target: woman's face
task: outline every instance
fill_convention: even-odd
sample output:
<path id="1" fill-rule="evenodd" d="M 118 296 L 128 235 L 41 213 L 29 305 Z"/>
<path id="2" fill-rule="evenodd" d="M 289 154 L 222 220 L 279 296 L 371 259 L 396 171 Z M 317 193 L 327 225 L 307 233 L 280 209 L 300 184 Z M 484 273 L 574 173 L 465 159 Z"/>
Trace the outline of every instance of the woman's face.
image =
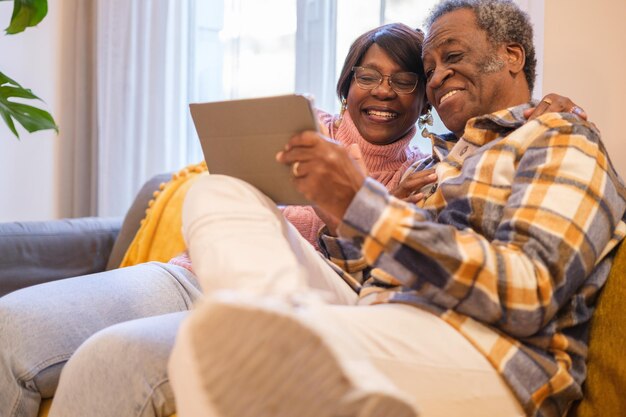
<path id="1" fill-rule="evenodd" d="M 410 94 L 398 94 L 389 86 L 388 77 L 384 77 L 382 83 L 372 90 L 360 88 L 353 78 L 347 96 L 347 109 L 359 132 L 364 139 L 372 144 L 383 145 L 395 142 L 407 133 L 416 122 L 422 111 L 425 101 L 425 92 L 423 80 L 419 81 L 416 89 Z M 392 60 L 386 52 L 376 44 L 372 44 L 358 66 L 375 69 L 383 75 L 390 75 L 400 72 L 409 71 Z"/>

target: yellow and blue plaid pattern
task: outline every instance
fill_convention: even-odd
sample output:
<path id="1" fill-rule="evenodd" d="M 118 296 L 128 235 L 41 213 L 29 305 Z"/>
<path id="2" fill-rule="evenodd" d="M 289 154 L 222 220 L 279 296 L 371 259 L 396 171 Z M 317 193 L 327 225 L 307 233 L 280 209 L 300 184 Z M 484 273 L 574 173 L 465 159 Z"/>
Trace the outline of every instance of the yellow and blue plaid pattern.
<path id="1" fill-rule="evenodd" d="M 626 189 L 611 164 L 597 130 L 590 124 L 570 114 L 548 113 L 526 124 L 521 112 L 530 105 L 524 105 L 469 120 L 462 140 L 433 138 L 433 156 L 414 164 L 412 171 L 435 165 L 439 183 L 436 191 L 418 206 L 395 199 L 380 184 L 368 179 L 349 208 L 340 227 L 341 238 L 320 237 L 321 247 L 326 256 L 347 272 L 363 274 L 358 287 L 362 304 L 393 302 L 410 303 L 433 312 L 455 327 L 481 351 L 508 383 L 529 416 L 562 417 L 573 401 L 581 398 L 581 387 L 586 371 L 585 363 L 589 322 L 599 291 L 605 283 L 612 261 L 612 249 L 626 236 Z"/>

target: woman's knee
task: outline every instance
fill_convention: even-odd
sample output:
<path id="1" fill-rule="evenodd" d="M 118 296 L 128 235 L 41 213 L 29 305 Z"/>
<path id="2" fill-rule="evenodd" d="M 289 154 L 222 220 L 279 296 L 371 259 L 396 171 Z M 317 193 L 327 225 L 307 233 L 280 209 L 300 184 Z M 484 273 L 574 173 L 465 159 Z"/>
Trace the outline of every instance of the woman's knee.
<path id="1" fill-rule="evenodd" d="M 41 308 L 31 296 L 37 297 L 37 291 L 32 287 L 11 293 L 0 298 L 0 343 L 2 354 L 10 350 L 14 355 L 29 356 L 34 356 L 37 352 L 49 349 L 49 344 L 45 339 L 57 333 L 54 313 L 45 308 Z"/>
<path id="2" fill-rule="evenodd" d="M 58 327 L 53 314 L 44 309 L 39 309 L 36 303 L 32 302 L 31 296 L 37 291 L 33 288 L 17 291 L 0 298 L 0 371 L 11 378 L 17 383 L 40 393 L 43 398 L 52 396 L 56 387 L 61 369 L 72 353 L 73 348 L 65 343 L 62 328 Z"/>
<path id="3" fill-rule="evenodd" d="M 168 322 L 170 316 L 183 318 L 181 313 L 133 321 L 112 326 L 97 333 L 84 342 L 68 362 L 63 372 L 55 399 L 51 417 L 63 415 L 86 415 L 103 407 L 110 408 L 113 401 L 121 414 L 143 416 L 161 415 L 160 410 L 165 414 L 174 412 L 174 401 L 167 375 L 167 362 L 176 331 Z M 163 332 L 159 331 L 154 324 L 160 317 L 163 321 Z M 76 398 L 82 399 L 77 403 Z"/>
<path id="4" fill-rule="evenodd" d="M 129 329 L 127 323 L 122 323 L 99 331 L 84 342 L 77 350 L 68 363 L 63 377 L 65 383 L 65 373 L 77 379 L 80 384 L 103 384 L 98 389 L 107 390 L 111 380 L 128 380 L 146 372 L 159 374 L 157 369 L 155 373 L 154 368 L 158 368 L 161 360 L 166 361 L 169 353 L 169 348 L 164 348 L 150 339 Z"/>

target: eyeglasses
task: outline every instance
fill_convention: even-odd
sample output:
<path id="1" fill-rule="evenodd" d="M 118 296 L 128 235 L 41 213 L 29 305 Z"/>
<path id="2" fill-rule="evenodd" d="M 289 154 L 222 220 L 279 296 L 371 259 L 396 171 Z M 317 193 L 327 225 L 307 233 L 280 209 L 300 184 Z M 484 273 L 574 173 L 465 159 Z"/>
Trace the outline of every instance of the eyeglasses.
<path id="1" fill-rule="evenodd" d="M 354 66 L 352 69 L 356 83 L 360 88 L 371 90 L 378 87 L 387 76 L 390 87 L 398 94 L 409 94 L 415 91 L 419 80 L 418 74 L 411 72 L 401 72 L 388 75 L 384 75 L 375 69 L 357 66 Z"/>

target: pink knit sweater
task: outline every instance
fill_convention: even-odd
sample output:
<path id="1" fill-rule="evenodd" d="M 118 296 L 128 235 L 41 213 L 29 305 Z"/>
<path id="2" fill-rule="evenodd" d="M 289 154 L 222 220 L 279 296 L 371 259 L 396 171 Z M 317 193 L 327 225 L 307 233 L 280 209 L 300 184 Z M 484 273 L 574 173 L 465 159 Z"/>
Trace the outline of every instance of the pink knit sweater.
<path id="1" fill-rule="evenodd" d="M 375 145 L 368 142 L 361 136 L 350 117 L 349 113 L 345 112 L 339 128 L 334 127 L 334 121 L 339 117 L 317 110 L 319 121 L 328 129 L 330 137 L 339 143 L 346 146 L 357 143 L 363 155 L 363 160 L 368 171 L 368 175 L 386 186 L 390 190 L 397 186 L 405 170 L 417 159 L 426 156 L 410 146 L 410 142 L 417 130 L 413 126 L 406 135 L 392 144 L 384 145 Z M 317 238 L 318 231 L 325 225 L 310 206 L 288 206 L 283 208 L 283 214 L 310 243 L 318 250 Z M 182 266 L 192 271 L 190 259 L 186 253 L 172 259 L 170 263 Z"/>

